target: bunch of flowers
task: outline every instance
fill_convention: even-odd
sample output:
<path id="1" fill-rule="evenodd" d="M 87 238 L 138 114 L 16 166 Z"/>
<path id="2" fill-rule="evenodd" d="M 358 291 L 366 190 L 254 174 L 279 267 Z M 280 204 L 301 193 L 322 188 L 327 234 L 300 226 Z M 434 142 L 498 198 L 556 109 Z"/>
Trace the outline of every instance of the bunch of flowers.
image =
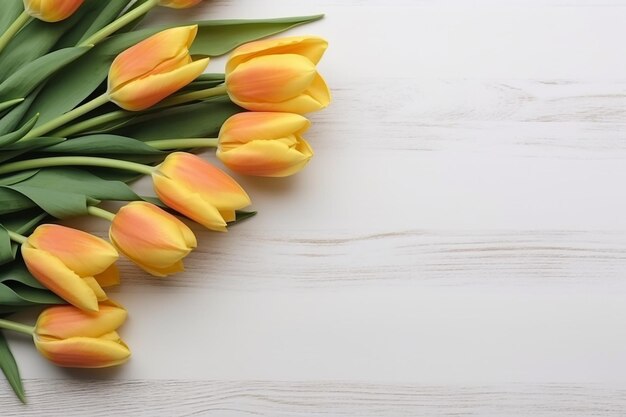
<path id="1" fill-rule="evenodd" d="M 2 0 L 0 14 L 0 328 L 32 335 L 36 349 L 54 364 L 67 367 L 99 368 L 123 364 L 132 354 L 116 330 L 125 322 L 127 310 L 107 296 L 106 289 L 121 282 L 116 260 L 122 255 L 152 276 L 165 277 L 183 270 L 183 260 L 197 245 L 196 236 L 178 215 L 214 231 L 225 232 L 230 225 L 255 213 L 242 211 L 252 203 L 247 193 L 230 175 L 194 153 L 211 147 L 227 169 L 247 176 L 284 177 L 302 170 L 314 153 L 302 134 L 311 126 L 304 114 L 325 108 L 330 103 L 330 93 L 316 66 L 328 46 L 322 38 L 307 36 L 257 40 L 322 17 L 315 16 L 260 20 L 203 21 L 186 26 L 136 28 L 142 18 L 154 7 L 189 8 L 202 0 Z M 81 216 L 95 216 L 110 221 L 108 240 L 51 221 Z M 15 360 L 0 332 L 0 366 L 17 395 L 24 401 L 24 391 Z M 43 308 L 34 327 L 6 318 L 10 314 L 32 307 Z M 146 174 L 151 177 L 156 196 L 139 196 L 128 184 Z M 205 73 L 211 56 L 230 54 L 224 73 Z M 100 206 L 103 201 L 126 201 L 115 213 Z"/>

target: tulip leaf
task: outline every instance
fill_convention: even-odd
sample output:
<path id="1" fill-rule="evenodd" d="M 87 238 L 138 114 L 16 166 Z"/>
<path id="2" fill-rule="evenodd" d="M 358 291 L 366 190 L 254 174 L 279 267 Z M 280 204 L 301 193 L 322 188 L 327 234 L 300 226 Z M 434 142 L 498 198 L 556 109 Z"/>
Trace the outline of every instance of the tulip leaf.
<path id="1" fill-rule="evenodd" d="M 19 129 L 13 132 L 0 136 L 0 147 L 2 147 L 13 143 L 19 140 L 25 136 L 35 125 L 39 115 L 35 115 L 34 117 L 29 120 Z"/>
<path id="2" fill-rule="evenodd" d="M 36 174 L 39 170 L 29 170 L 27 171 L 22 171 L 12 174 L 7 175 L 0 178 L 0 186 L 5 185 L 10 185 L 18 183 L 23 181 L 31 177 Z"/>
<path id="3" fill-rule="evenodd" d="M 90 7 L 85 13 L 85 15 L 60 41 L 55 47 L 57 48 L 69 46 L 77 45 L 117 18 L 121 12 L 125 9 L 132 0 L 109 0 L 105 1 L 99 0 L 92 0 L 86 3 L 81 7 Z"/>
<path id="4" fill-rule="evenodd" d="M 240 211 L 238 210 L 234 213 L 236 213 L 236 219 L 233 221 L 228 223 L 229 226 L 232 225 L 239 223 L 256 215 L 258 213 L 255 211 L 249 211 L 251 212 L 245 211 Z"/>
<path id="5" fill-rule="evenodd" d="M 5 228 L 0 225 L 0 265 L 8 263 L 14 260 L 14 255 L 12 243 L 8 232 Z"/>
<path id="6" fill-rule="evenodd" d="M 6 186 L 6 188 L 16 191 L 31 200 L 49 214 L 59 219 L 69 218 L 86 215 L 88 205 L 98 204 L 98 200 L 89 197 L 83 194 L 55 190 L 43 187 L 24 185 L 21 183 L 16 185 Z"/>
<path id="7" fill-rule="evenodd" d="M 9 27 L 17 18 L 24 10 L 23 0 L 2 0 L 2 12 L 0 15 L 0 33 L 4 33 Z"/>
<path id="8" fill-rule="evenodd" d="M 224 121 L 234 114 L 238 113 L 244 110 L 234 104 L 226 97 L 219 97 L 210 100 L 168 108 L 137 117 L 115 132 L 141 140 L 153 140 L 179 138 L 191 138 L 216 137 Z"/>
<path id="9" fill-rule="evenodd" d="M 35 89 L 39 85 L 59 70 L 77 59 L 88 51 L 92 47 L 72 47 L 59 50 L 49 53 L 26 64 L 10 76 L 0 84 L 0 100 L 7 100 L 25 97 Z"/>
<path id="10" fill-rule="evenodd" d="M 10 99 L 6 101 L 2 102 L 0 102 L 0 112 L 4 111 L 24 101 L 26 99 L 22 98 L 13 98 L 15 99 Z"/>
<path id="11" fill-rule="evenodd" d="M 17 364 L 9 346 L 3 333 L 0 331 L 0 366 L 9 384 L 20 401 L 25 404 L 26 403 L 25 392 Z"/>
<path id="12" fill-rule="evenodd" d="M 5 114 L 0 119 L 0 135 L 3 135 L 13 131 L 20 123 L 24 116 L 28 111 L 30 107 L 34 101 L 41 87 L 39 87 L 36 91 L 32 93 L 22 102 Z M 38 118 L 38 114 L 34 114 L 31 118 L 37 116 Z"/>
<path id="13" fill-rule="evenodd" d="M 171 24 L 164 27 L 153 27 L 115 35 L 97 45 L 71 65 L 51 78 L 31 107 L 29 115 L 41 113 L 40 124 L 50 120 L 74 108 L 96 90 L 106 78 L 113 59 L 121 52 L 144 39 L 166 28 L 178 25 Z M 318 20 L 321 16 L 314 16 L 259 20 L 221 20 L 199 22 L 198 41 L 192 47 L 192 53 L 214 56 L 225 54 L 238 45 L 287 30 L 295 26 Z"/>
<path id="14" fill-rule="evenodd" d="M 141 141 L 128 137 L 105 134 L 99 134 L 95 135 L 83 136 L 41 149 L 40 152 L 59 154 L 65 154 L 109 156 L 117 158 L 121 155 L 145 155 L 166 156 L 167 153 L 154 148 Z"/>
<path id="15" fill-rule="evenodd" d="M 7 46 L 0 54 L 0 81 L 3 81 L 16 72 L 24 65 L 33 61 L 49 52 L 62 36 L 77 23 L 81 20 L 86 9 L 81 7 L 69 18 L 59 22 L 48 23 L 37 19 L 33 19 L 21 30 L 17 34 Z"/>
<path id="16" fill-rule="evenodd" d="M 31 200 L 25 196 L 14 190 L 7 188 L 4 186 L 0 186 L 0 215 L 4 214 L 15 213 L 26 209 L 30 209 L 36 207 L 36 204 Z"/>
<path id="17" fill-rule="evenodd" d="M 14 143 L 8 146 L 0 148 L 0 163 L 10 160 L 20 155 L 39 148 L 57 144 L 66 140 L 64 138 L 46 137 L 41 137 L 26 141 Z"/>

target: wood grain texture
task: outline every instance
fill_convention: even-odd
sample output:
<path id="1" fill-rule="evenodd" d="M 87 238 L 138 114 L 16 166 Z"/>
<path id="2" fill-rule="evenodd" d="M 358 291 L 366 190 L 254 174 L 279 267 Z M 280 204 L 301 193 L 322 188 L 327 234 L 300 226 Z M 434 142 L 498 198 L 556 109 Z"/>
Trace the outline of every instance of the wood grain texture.
<path id="1" fill-rule="evenodd" d="M 269 381 L 128 381 L 124 382 L 27 380 L 31 393 L 30 405 L 19 412 L 2 413 L 8 417 L 31 417 L 58 416 L 56 410 L 62 410 L 70 415 L 77 415 L 87 409 L 92 417 L 104 417 L 114 415 L 152 416 L 159 415 L 230 417 L 228 416 L 363 416 L 404 417 L 422 415 L 437 417 L 470 416 L 533 416 L 540 417 L 557 415 L 565 417 L 589 416 L 620 417 L 626 405 L 626 388 L 594 385 L 547 384 L 543 385 L 475 386 L 445 385 L 441 386 L 373 384 L 327 381 L 299 381 L 291 382 Z M 76 399 L 69 404 L 60 399 L 59 392 Z M 119 398 L 133 398 L 132 404 L 120 403 Z M 11 401 L 10 397 L 0 396 L 0 401 Z"/>
<path id="2" fill-rule="evenodd" d="M 126 367 L 100 372 L 65 371 L 52 367 L 20 336 L 11 337 L 26 383 L 30 404 L 22 408 L 5 388 L 0 390 L 2 416 L 86 416 L 131 415 L 160 416 L 624 416 L 626 381 L 626 303 L 626 193 L 622 184 L 626 174 L 626 59 L 620 48 L 626 19 L 626 0 L 252 0 L 214 0 L 181 12 L 159 7 L 147 20 L 152 23 L 199 18 L 253 18 L 326 13 L 325 19 L 293 30 L 290 34 L 316 33 L 330 39 L 330 47 L 320 67 L 335 95 L 329 111 L 309 115 L 314 124 L 307 135 L 317 155 L 302 174 L 283 180 L 236 177 L 250 193 L 259 216 L 220 235 L 195 228 L 201 247 L 186 260 L 187 272 L 165 280 L 153 280 L 123 260 L 124 284 L 110 293 L 131 311 L 122 333 L 133 350 L 133 358 Z M 80 219 L 71 223 L 105 237 L 106 222 Z M 139 192 L 152 193 L 149 181 L 137 184 Z M 210 71 L 220 71 L 224 57 L 211 62 Z"/>

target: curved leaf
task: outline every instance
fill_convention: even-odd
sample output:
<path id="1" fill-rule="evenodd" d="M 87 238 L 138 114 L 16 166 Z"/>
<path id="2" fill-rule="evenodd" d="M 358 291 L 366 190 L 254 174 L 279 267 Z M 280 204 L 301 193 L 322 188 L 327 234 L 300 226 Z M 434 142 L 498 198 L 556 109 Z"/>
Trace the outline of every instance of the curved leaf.
<path id="1" fill-rule="evenodd" d="M 2 147 L 13 143 L 19 140 L 25 136 L 35 125 L 39 115 L 36 115 L 28 121 L 19 129 L 13 132 L 0 136 L 0 147 Z"/>
<path id="2" fill-rule="evenodd" d="M 25 393 L 18 367 L 14 357 L 6 340 L 1 331 L 0 333 L 0 367 L 13 390 L 22 403 L 26 403 Z"/>

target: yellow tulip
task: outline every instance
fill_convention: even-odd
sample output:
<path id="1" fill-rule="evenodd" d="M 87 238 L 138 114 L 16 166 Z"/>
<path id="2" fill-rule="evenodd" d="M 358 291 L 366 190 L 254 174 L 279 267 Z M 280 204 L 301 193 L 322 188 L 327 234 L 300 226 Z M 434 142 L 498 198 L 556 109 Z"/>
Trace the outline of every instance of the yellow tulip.
<path id="1" fill-rule="evenodd" d="M 102 288 L 119 283 L 119 274 L 114 263 L 118 259 L 118 254 L 114 247 L 104 240 L 79 230 L 52 224 L 45 224 L 38 227 L 22 246 L 21 251 L 26 265 L 31 274 L 45 286 L 69 303 L 83 310 L 90 311 L 98 311 L 98 301 L 106 300 L 107 296 Z"/>
<path id="2" fill-rule="evenodd" d="M 220 130 L 217 156 L 224 164 L 234 171 L 248 175 L 271 177 L 282 177 L 292 175 L 301 170 L 309 161 L 313 155 L 313 151 L 307 141 L 301 135 L 310 127 L 310 122 L 303 116 L 291 113 L 253 112 L 246 112 L 234 115 L 225 122 Z"/>
<path id="3" fill-rule="evenodd" d="M 131 202 L 120 209 L 113 219 L 110 231 L 110 240 L 117 249 L 150 274 L 162 277 L 184 270 L 182 259 L 188 255 L 198 244 L 192 231 L 182 222 L 174 216 L 154 205 L 146 202 Z"/>
<path id="4" fill-rule="evenodd" d="M 35 345 L 42 355 L 58 366 L 81 368 L 98 368 L 114 366 L 126 362 L 129 358 L 131 353 L 128 347 L 121 339 L 116 330 L 125 322 L 127 315 L 127 311 L 111 302 L 100 304 L 98 313 L 87 313 L 72 306 L 57 306 L 46 309 L 40 315 L 33 333 Z"/>
<path id="5" fill-rule="evenodd" d="M 153 179 L 155 190 L 158 196 L 166 205 L 193 220 L 212 230 L 221 231 L 226 231 L 227 222 L 235 220 L 235 211 L 250 205 L 250 199 L 241 186 L 227 174 L 195 155 L 182 152 L 174 152 L 166 157 L 165 161 L 153 172 Z"/>
<path id="6" fill-rule="evenodd" d="M 229 96 L 233 102 L 249 110 L 256 111 L 288 112 L 302 114 L 322 109 L 328 106 L 331 99 L 329 90 L 324 80 L 318 72 L 316 66 L 327 47 L 327 41 L 316 37 L 289 37 L 287 38 L 264 40 L 248 43 L 234 50 L 228 61 L 226 68 L 226 84 Z"/>
<path id="7" fill-rule="evenodd" d="M 55 22 L 63 20 L 69 17 L 82 5 L 84 0 L 24 0 L 24 7 L 26 12 L 30 15 L 40 20 L 48 22 Z"/>
<path id="8" fill-rule="evenodd" d="M 108 82 L 108 94 L 110 100 L 126 110 L 137 111 L 147 109 L 187 85 L 203 72 L 208 64 L 209 58 L 193 61 L 189 53 L 189 49 L 197 33 L 197 25 L 167 29 L 150 37 L 119 54 L 112 63 L 109 73 Z"/>
<path id="9" fill-rule="evenodd" d="M 192 7 L 200 3 L 203 0 L 160 0 L 159 5 L 167 7 L 179 9 Z"/>

